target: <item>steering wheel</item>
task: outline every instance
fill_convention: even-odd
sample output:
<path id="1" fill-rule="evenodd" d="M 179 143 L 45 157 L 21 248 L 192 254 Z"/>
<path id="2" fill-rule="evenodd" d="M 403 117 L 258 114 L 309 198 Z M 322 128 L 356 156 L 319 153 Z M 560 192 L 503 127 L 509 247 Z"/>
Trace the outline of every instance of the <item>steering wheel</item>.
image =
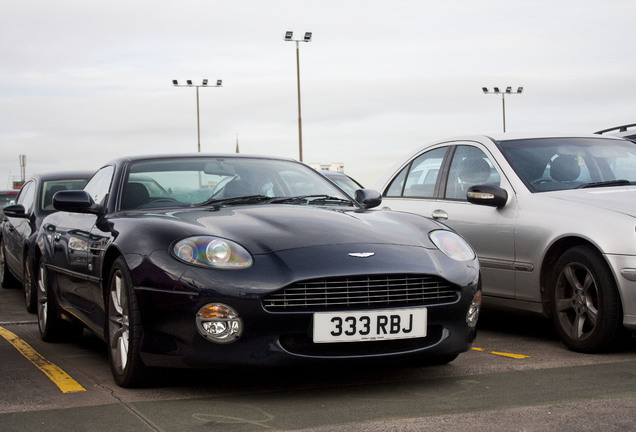
<path id="1" fill-rule="evenodd" d="M 534 186 L 547 183 L 554 183 L 555 181 L 555 180 L 549 177 L 542 177 L 532 181 L 531 184 Z"/>

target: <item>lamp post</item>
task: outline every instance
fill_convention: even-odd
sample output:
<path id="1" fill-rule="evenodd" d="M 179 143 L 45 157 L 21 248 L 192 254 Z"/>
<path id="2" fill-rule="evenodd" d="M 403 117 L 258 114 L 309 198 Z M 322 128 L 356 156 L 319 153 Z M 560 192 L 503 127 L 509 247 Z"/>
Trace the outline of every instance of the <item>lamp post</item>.
<path id="1" fill-rule="evenodd" d="M 506 128 L 505 105 L 505 94 L 521 94 L 523 91 L 523 87 L 518 87 L 517 92 L 512 92 L 512 89 L 509 85 L 504 92 L 500 91 L 499 87 L 494 87 L 492 92 L 486 87 L 482 87 L 484 94 L 501 94 L 502 98 L 503 125 L 503 132 L 506 133 Z"/>
<path id="2" fill-rule="evenodd" d="M 300 76 L 299 61 L 299 42 L 311 42 L 312 32 L 305 32 L 303 39 L 293 39 L 293 31 L 286 31 L 284 37 L 284 41 L 291 41 L 296 42 L 296 53 L 297 75 L 297 82 L 298 104 L 298 121 L 299 143 L 299 159 L 302 163 L 303 160 L 302 149 L 302 131 L 301 108 Z"/>
<path id="3" fill-rule="evenodd" d="M 199 87 L 222 87 L 222 80 L 217 80 L 216 85 L 208 85 L 208 79 L 203 79 L 201 84 L 193 84 L 191 80 L 186 80 L 186 84 L 179 84 L 177 79 L 172 81 L 172 82 L 175 87 L 196 87 L 196 96 L 197 118 L 197 126 L 198 148 L 197 152 L 201 152 L 200 133 L 200 127 L 199 104 Z"/>

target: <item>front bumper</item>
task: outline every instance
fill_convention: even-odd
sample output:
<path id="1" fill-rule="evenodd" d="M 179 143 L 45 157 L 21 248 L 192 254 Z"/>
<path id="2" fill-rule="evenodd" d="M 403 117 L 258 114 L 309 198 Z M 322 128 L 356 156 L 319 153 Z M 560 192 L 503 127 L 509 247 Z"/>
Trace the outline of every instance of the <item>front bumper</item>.
<path id="1" fill-rule="evenodd" d="M 419 248 L 413 260 L 380 260 L 372 264 L 363 260 L 353 260 L 345 266 L 305 259 L 299 254 L 273 254 L 257 257 L 253 267 L 247 270 L 222 272 L 191 267 L 170 269 L 174 261 L 158 259 L 157 255 L 132 272 L 144 331 L 141 348 L 142 359 L 148 366 L 171 367 L 269 366 L 316 360 L 323 362 L 356 359 L 376 359 L 401 358 L 424 359 L 438 355 L 455 354 L 468 350 L 475 336 L 475 329 L 466 325 L 466 314 L 475 294 L 480 289 L 477 262 L 458 263 L 435 251 Z M 379 341 L 332 343 L 314 343 L 312 338 L 313 310 L 268 311 L 262 302 L 265 297 L 301 279 L 325 277 L 325 268 L 329 268 L 332 275 L 356 275 L 403 272 L 442 275 L 456 290 L 457 296 L 450 301 L 427 304 L 427 336 L 422 338 Z M 196 329 L 195 315 L 200 308 L 208 303 L 220 303 L 230 306 L 238 312 L 243 323 L 243 333 L 237 341 L 225 344 L 214 343 L 201 336 Z M 385 309 L 394 307 L 378 305 L 367 309 Z M 404 247 L 386 253 L 403 253 Z M 162 284 L 153 283 L 159 274 Z M 317 253 L 317 257 L 332 255 L 333 247 L 328 255 Z"/>

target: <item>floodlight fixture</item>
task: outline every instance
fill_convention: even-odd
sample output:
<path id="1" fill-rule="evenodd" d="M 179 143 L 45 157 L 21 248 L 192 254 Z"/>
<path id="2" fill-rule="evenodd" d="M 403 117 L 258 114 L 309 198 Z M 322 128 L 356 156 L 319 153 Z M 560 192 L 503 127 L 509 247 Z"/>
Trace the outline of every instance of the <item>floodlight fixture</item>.
<path id="1" fill-rule="evenodd" d="M 499 87 L 493 87 L 493 92 L 489 91 L 487 87 L 482 87 L 483 94 L 501 94 L 502 98 L 502 105 L 503 127 L 503 131 L 505 134 L 506 130 L 505 97 L 506 94 L 521 94 L 523 91 L 523 87 L 518 87 L 516 93 L 512 91 L 512 86 L 507 86 L 504 93 L 500 91 Z"/>
<path id="2" fill-rule="evenodd" d="M 186 84 L 179 84 L 177 80 L 172 80 L 173 85 L 176 87 L 196 87 L 196 97 L 197 119 L 197 132 L 198 142 L 197 147 L 199 152 L 201 151 L 200 134 L 200 125 L 199 102 L 199 87 L 204 87 L 208 88 L 213 87 L 222 87 L 222 80 L 217 80 L 216 86 L 212 86 L 208 85 L 209 81 L 208 79 L 203 79 L 201 84 L 193 84 L 193 80 L 186 80 Z"/>
<path id="3" fill-rule="evenodd" d="M 303 38 L 301 39 L 294 39 L 293 36 L 293 31 L 286 31 L 284 35 L 284 40 L 287 41 L 291 41 L 296 42 L 297 46 L 299 41 L 300 42 L 310 42 L 312 38 L 312 32 L 305 32 Z"/>
<path id="4" fill-rule="evenodd" d="M 300 87 L 299 46 L 299 42 L 310 42 L 312 37 L 312 32 L 305 32 L 303 39 L 293 39 L 293 31 L 286 31 L 284 35 L 284 41 L 292 41 L 296 43 L 296 54 L 297 76 L 298 107 L 298 122 L 299 144 L 299 159 L 302 163 L 303 159 L 302 150 L 302 131 L 301 108 L 301 96 Z"/>

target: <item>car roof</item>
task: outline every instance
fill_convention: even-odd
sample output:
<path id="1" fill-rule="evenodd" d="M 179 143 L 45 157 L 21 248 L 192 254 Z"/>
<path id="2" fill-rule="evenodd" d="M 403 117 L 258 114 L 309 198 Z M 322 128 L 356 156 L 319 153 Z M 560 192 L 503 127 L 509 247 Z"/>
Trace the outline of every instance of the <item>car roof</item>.
<path id="1" fill-rule="evenodd" d="M 341 172 L 340 172 L 328 170 L 319 170 L 320 173 L 327 176 L 334 176 L 351 177 L 346 174 Z"/>
<path id="2" fill-rule="evenodd" d="M 106 165 L 114 163 L 121 163 L 146 160 L 159 160 L 166 159 L 189 158 L 245 158 L 275 160 L 281 160 L 297 162 L 299 161 L 291 158 L 257 155 L 230 153 L 181 153 L 179 154 L 162 154 L 140 155 L 134 155 L 117 158 L 112 160 Z"/>
<path id="3" fill-rule="evenodd" d="M 94 173 L 94 171 L 65 171 L 61 172 L 53 172 L 38 174 L 33 175 L 31 178 L 40 180 L 41 181 L 61 180 L 74 179 L 89 179 Z"/>
<path id="4" fill-rule="evenodd" d="M 437 142 L 456 141 L 466 140 L 481 141 L 488 139 L 494 141 L 503 141 L 527 139 L 563 138 L 599 138 L 598 134 L 592 133 L 568 133 L 559 132 L 555 133 L 498 133 L 479 135 L 468 135 L 451 137 L 447 139 L 439 140 Z M 614 136 L 605 136 L 602 138 L 618 138 Z"/>

